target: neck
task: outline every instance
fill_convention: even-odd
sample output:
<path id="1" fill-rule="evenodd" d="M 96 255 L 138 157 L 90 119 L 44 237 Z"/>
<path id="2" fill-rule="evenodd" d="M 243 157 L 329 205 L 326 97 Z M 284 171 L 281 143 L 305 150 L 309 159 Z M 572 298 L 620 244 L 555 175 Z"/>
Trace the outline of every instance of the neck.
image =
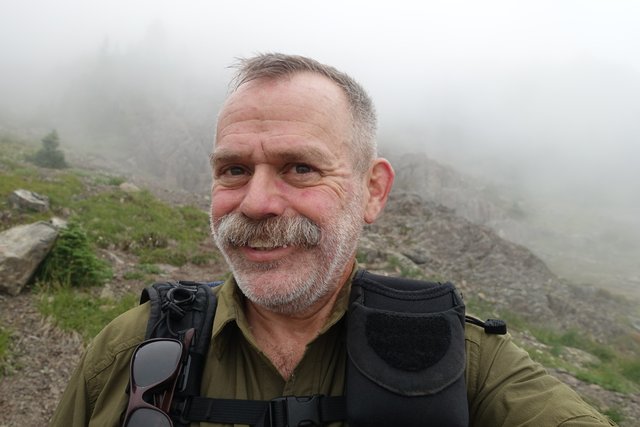
<path id="1" fill-rule="evenodd" d="M 245 309 L 248 322 L 258 346 L 271 361 L 284 379 L 288 380 L 303 356 L 307 345 L 317 337 L 330 315 L 336 302 L 338 296 L 348 277 L 348 275 L 339 282 L 339 283 L 331 293 L 303 312 L 292 314 L 285 314 L 272 311 L 248 301 Z"/>

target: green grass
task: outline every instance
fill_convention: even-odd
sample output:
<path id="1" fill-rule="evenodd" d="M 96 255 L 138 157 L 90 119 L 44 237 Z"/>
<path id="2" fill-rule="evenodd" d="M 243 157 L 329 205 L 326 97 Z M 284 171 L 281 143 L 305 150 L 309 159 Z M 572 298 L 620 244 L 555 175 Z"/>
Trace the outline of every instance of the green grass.
<path id="1" fill-rule="evenodd" d="M 51 199 L 52 205 L 59 204 L 66 204 L 76 195 L 82 193 L 85 188 L 78 174 L 71 171 L 50 171 L 46 172 L 34 167 L 22 166 L 24 167 L 17 167 L 8 172 L 1 173 L 3 178 L 0 182 L 0 194 L 8 196 L 13 191 L 19 188 L 25 188 L 32 191 L 45 194 Z"/>
<path id="2" fill-rule="evenodd" d="M 28 157 L 34 155 L 39 146 L 37 142 L 18 137 L 4 133 L 0 133 L 0 168 L 14 168 L 19 164 L 23 163 Z"/>
<path id="3" fill-rule="evenodd" d="M 124 177 L 108 175 L 99 175 L 94 178 L 94 183 L 103 185 L 114 186 L 118 186 L 127 181 L 125 179 Z"/>
<path id="4" fill-rule="evenodd" d="M 394 256 L 390 256 L 387 260 L 387 268 L 395 271 L 399 273 L 402 277 L 416 279 L 425 279 L 425 274 L 417 267 L 412 264 L 408 265 L 402 262 L 399 258 Z"/>
<path id="5" fill-rule="evenodd" d="M 621 367 L 622 372 L 625 376 L 627 378 L 639 384 L 640 384 L 640 360 L 637 358 L 633 359 L 629 359 L 622 362 Z"/>
<path id="6" fill-rule="evenodd" d="M 10 349 L 11 334 L 9 330 L 4 327 L 0 326 L 0 378 L 8 374 L 9 369 L 8 362 L 9 355 Z"/>
<path id="7" fill-rule="evenodd" d="M 100 273 L 101 268 L 96 255 L 99 248 L 121 250 L 138 256 L 140 264 L 125 275 L 125 279 L 149 280 L 149 276 L 160 273 L 157 263 L 180 265 L 189 262 L 202 265 L 217 257 L 209 248 L 201 248 L 201 243 L 210 236 L 207 214 L 192 206 L 173 207 L 160 201 L 147 191 L 126 194 L 117 187 L 125 180 L 121 177 L 72 169 L 61 171 L 40 169 L 24 161 L 38 149 L 38 143 L 0 134 L 0 210 L 11 213 L 2 219 L 0 230 L 20 224 L 49 219 L 54 215 L 63 216 L 70 221 L 72 239 L 66 244 L 63 232 L 56 247 L 61 254 L 56 258 L 54 248 L 48 258 L 50 265 L 54 260 L 58 271 L 67 267 L 73 270 L 62 274 L 40 275 L 34 292 L 39 293 L 38 309 L 63 329 L 77 331 L 88 341 L 114 317 L 137 304 L 138 295 L 128 295 L 119 301 L 95 297 L 96 291 L 90 286 L 102 284 L 109 275 Z M 50 197 L 51 211 L 47 213 L 20 212 L 8 206 L 7 197 L 19 187 Z M 0 328 L 0 360 L 6 359 L 9 332 Z M 71 289 L 71 285 L 90 285 L 88 289 Z M 79 279 L 70 280 L 74 273 Z"/>
<path id="8" fill-rule="evenodd" d="M 619 348 L 601 344 L 590 338 L 586 333 L 573 330 L 562 331 L 540 327 L 509 311 L 503 311 L 496 313 L 493 306 L 486 302 L 472 299 L 464 301 L 467 305 L 467 311 L 476 316 L 483 318 L 497 317 L 506 320 L 509 330 L 528 331 L 540 342 L 548 346 L 548 352 L 533 348 L 525 348 L 533 359 L 544 366 L 564 369 L 583 381 L 598 385 L 609 390 L 625 393 L 635 393 L 640 392 L 640 362 L 637 357 L 640 352 L 640 345 L 631 348 L 633 340 L 624 338 L 625 349 Z M 598 362 L 582 367 L 574 366 L 562 359 L 561 355 L 565 347 L 578 348 L 598 358 Z"/>
<path id="9" fill-rule="evenodd" d="M 600 344 L 589 338 L 586 334 L 573 330 L 561 332 L 541 328 L 531 327 L 531 332 L 538 340 L 547 345 L 551 346 L 551 354 L 558 354 L 566 347 L 577 348 L 597 357 L 598 361 L 585 367 L 563 366 L 570 372 L 583 381 L 599 385 L 606 389 L 624 393 L 640 392 L 640 364 L 637 360 L 618 351 L 614 351 L 611 347 Z"/>
<path id="10" fill-rule="evenodd" d="M 59 328 L 80 333 L 86 343 L 92 338 L 108 323 L 117 316 L 127 310 L 134 307 L 138 304 L 138 295 L 128 294 L 121 299 L 116 300 L 94 296 L 90 293 L 82 292 L 66 287 L 53 287 L 47 288 L 43 287 L 40 291 L 38 307 L 43 314 L 52 318 Z"/>
<path id="11" fill-rule="evenodd" d="M 142 263 L 164 263 L 180 266 L 189 261 L 197 255 L 196 260 L 201 261 L 197 246 L 209 236 L 208 215 L 195 207 L 172 207 L 158 200 L 146 190 L 136 193 L 127 193 L 114 189 L 77 202 L 73 205 L 77 221 L 85 225 L 91 239 L 98 246 L 104 248 L 114 247 L 138 255 Z"/>
<path id="12" fill-rule="evenodd" d="M 0 140 L 0 148 L 7 148 L 10 155 L 3 152 L 0 157 L 0 210 L 10 211 L 11 215 L 3 219 L 0 229 L 6 229 L 16 225 L 48 219 L 53 215 L 68 216 L 69 211 L 73 220 L 87 230 L 90 242 L 99 248 L 116 248 L 138 255 L 142 263 L 164 263 L 180 266 L 186 263 L 205 264 L 214 257 L 199 250 L 199 244 L 209 236 L 208 216 L 199 209 L 191 206 L 173 207 L 161 202 L 147 191 L 127 194 L 116 187 L 123 182 L 123 178 L 105 175 L 91 175 L 79 170 L 55 171 L 39 169 L 27 163 L 18 161 L 27 154 L 15 155 L 21 149 L 28 154 L 27 145 L 6 137 Z M 7 199 L 12 192 L 20 187 L 49 197 L 51 204 L 51 212 L 20 212 L 10 209 Z M 107 190 L 94 194 L 88 188 L 96 184 L 109 186 Z"/>
<path id="13" fill-rule="evenodd" d="M 575 377 L 585 382 L 599 385 L 605 389 L 622 393 L 637 393 L 640 389 L 637 383 L 630 381 L 620 372 L 620 368 L 618 363 L 614 364 L 610 363 L 600 363 L 585 369 L 574 370 L 570 368 L 569 372 L 573 373 Z"/>
<path id="14" fill-rule="evenodd" d="M 56 172 L 45 174 L 32 167 L 14 169 L 9 172 L 0 170 L 0 210 L 10 210 L 8 198 L 12 192 L 18 189 L 25 189 L 49 197 L 51 212 L 15 212 L 11 217 L 0 224 L 3 230 L 16 225 L 43 220 L 47 220 L 53 215 L 61 215 L 64 209 L 69 207 L 78 196 L 83 193 L 85 188 L 78 176 L 70 172 Z"/>
<path id="15" fill-rule="evenodd" d="M 134 266 L 134 271 L 129 271 L 124 273 L 123 278 L 129 280 L 148 280 L 152 276 L 161 273 L 160 268 L 153 264 L 138 264 Z"/>
<path id="16" fill-rule="evenodd" d="M 535 337 L 540 341 L 554 348 L 571 347 L 580 349 L 597 357 L 603 361 L 611 361 L 615 356 L 614 352 L 608 347 L 599 344 L 586 336 L 585 334 L 575 330 L 571 330 L 562 332 L 541 328 L 530 328 Z"/>
<path id="17" fill-rule="evenodd" d="M 607 416 L 613 421 L 618 424 L 622 422 L 625 418 L 622 412 L 619 408 L 614 407 L 606 410 L 602 411 L 603 414 Z"/>

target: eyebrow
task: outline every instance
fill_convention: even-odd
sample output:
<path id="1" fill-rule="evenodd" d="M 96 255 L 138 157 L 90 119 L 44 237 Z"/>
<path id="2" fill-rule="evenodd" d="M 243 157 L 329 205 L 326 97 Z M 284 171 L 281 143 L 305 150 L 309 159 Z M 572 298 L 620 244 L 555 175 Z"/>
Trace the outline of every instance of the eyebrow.
<path id="1" fill-rule="evenodd" d="M 267 158 L 272 158 L 276 157 L 284 163 L 297 162 L 307 162 L 312 161 L 317 162 L 326 159 L 328 154 L 332 154 L 316 147 L 308 146 L 301 146 L 293 149 L 289 148 L 282 150 L 274 149 L 267 153 Z M 210 163 L 212 167 L 219 164 L 238 163 L 242 163 L 251 153 L 247 151 L 239 151 L 223 149 L 213 151 L 209 156 Z"/>
<path id="2" fill-rule="evenodd" d="M 226 150 L 217 150 L 209 154 L 209 161 L 211 166 L 213 167 L 217 164 L 221 164 L 238 162 L 245 157 L 243 154 Z"/>
<path id="3" fill-rule="evenodd" d="M 273 154 L 269 152 L 268 157 L 277 157 L 285 163 L 293 162 L 318 161 L 326 158 L 328 153 L 318 148 L 310 146 L 305 146 L 303 147 L 297 147 L 293 150 L 289 149 L 281 151 L 274 150 Z"/>

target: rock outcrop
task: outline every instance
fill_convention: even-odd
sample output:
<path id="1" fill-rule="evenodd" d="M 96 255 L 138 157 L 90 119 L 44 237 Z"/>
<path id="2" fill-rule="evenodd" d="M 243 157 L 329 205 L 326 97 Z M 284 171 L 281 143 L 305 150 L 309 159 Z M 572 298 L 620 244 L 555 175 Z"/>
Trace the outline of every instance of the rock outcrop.
<path id="1" fill-rule="evenodd" d="M 28 210 L 40 212 L 47 212 L 49 209 L 49 198 L 28 190 L 22 189 L 17 189 L 9 197 L 9 201 L 14 208 L 21 210 Z"/>
<path id="2" fill-rule="evenodd" d="M 0 233 L 0 292 L 4 292 L 17 296 L 32 276 L 38 266 L 44 259 L 54 244 L 58 234 L 57 228 L 49 223 L 41 221 L 35 223 L 17 226 Z"/>
<path id="3" fill-rule="evenodd" d="M 394 193 L 391 197 L 385 211 L 375 223 L 367 227 L 360 244 L 359 257 L 365 267 L 382 273 L 395 269 L 398 274 L 454 282 L 469 299 L 480 300 L 497 311 L 508 310 L 530 320 L 552 328 L 586 330 L 602 341 L 626 332 L 629 326 L 611 318 L 613 313 L 620 313 L 619 301 L 594 288 L 571 285 L 551 272 L 546 264 L 525 247 L 500 238 L 492 229 L 474 224 L 456 215 L 453 210 L 427 201 L 414 193 Z"/>

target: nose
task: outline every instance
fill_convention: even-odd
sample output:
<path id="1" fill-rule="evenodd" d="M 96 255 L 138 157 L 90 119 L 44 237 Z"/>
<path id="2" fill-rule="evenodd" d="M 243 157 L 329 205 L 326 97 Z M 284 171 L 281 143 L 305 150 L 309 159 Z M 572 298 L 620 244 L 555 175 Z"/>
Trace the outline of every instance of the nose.
<path id="1" fill-rule="evenodd" d="M 282 215 L 285 209 L 285 203 L 284 196 L 279 186 L 278 178 L 275 173 L 270 172 L 269 170 L 257 168 L 246 185 L 246 192 L 239 206 L 240 212 L 252 219 L 262 219 L 270 217 Z"/>

